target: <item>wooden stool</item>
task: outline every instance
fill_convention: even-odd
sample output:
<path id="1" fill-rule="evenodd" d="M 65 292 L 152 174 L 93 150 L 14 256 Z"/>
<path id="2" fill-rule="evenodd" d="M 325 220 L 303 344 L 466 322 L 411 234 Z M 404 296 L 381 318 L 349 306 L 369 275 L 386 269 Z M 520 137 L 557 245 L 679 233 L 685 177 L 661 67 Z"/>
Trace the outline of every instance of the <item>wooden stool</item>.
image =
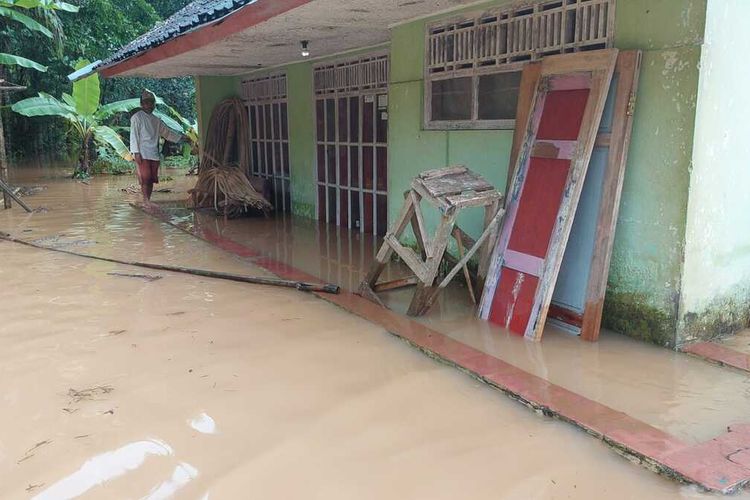
<path id="1" fill-rule="evenodd" d="M 427 312 L 439 294 L 462 268 L 464 273 L 472 300 L 476 304 L 476 293 L 483 289 L 492 249 L 497 239 L 499 223 L 504 211 L 501 207 L 502 195 L 482 177 L 463 166 L 458 166 L 426 171 L 413 180 L 410 190 L 405 193 L 405 202 L 399 216 L 386 236 L 373 265 L 359 289 L 361 295 L 382 305 L 376 293 L 412 285 L 418 286 L 406 314 L 420 316 Z M 456 225 L 457 216 L 462 209 L 474 207 L 485 207 L 484 229 L 480 237 L 475 241 Z M 377 281 L 394 251 L 413 272 L 414 276 L 383 283 Z M 421 199 L 439 210 L 441 218 L 433 238 L 429 237 L 420 206 Z M 410 222 L 421 256 L 411 249 L 402 245 L 398 240 Z M 479 264 L 476 283 L 472 284 L 467 264 L 470 258 L 479 250 Z M 439 284 L 435 284 L 440 265 L 444 258 L 455 264 Z M 446 249 L 451 235 L 456 241 L 459 255 L 457 260 L 447 254 Z"/>

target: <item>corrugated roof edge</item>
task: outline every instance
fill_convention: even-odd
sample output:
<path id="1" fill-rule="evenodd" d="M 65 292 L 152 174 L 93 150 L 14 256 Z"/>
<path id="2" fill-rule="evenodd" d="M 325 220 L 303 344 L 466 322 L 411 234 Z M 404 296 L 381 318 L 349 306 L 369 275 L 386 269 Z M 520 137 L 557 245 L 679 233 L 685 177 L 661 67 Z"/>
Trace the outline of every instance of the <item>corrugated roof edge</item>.
<path id="1" fill-rule="evenodd" d="M 179 36 L 221 19 L 248 5 L 255 3 L 258 0 L 196 0 L 171 16 L 163 22 L 158 24 L 149 31 L 124 46 L 102 62 L 98 67 L 106 67 L 140 54 Z"/>

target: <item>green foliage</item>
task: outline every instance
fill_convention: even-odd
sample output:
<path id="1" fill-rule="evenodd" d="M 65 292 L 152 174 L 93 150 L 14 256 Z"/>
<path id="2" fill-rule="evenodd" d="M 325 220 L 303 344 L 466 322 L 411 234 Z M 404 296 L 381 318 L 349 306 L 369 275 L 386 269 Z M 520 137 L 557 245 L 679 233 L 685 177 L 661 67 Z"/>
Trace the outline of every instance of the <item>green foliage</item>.
<path id="1" fill-rule="evenodd" d="M 74 107 L 69 104 L 60 101 L 46 93 L 40 92 L 38 97 L 28 98 L 13 105 L 14 111 L 28 117 L 39 116 L 59 116 L 72 121 L 76 119 L 76 111 Z"/>
<path id="2" fill-rule="evenodd" d="M 72 176 L 73 179 L 86 180 L 91 178 L 91 174 L 88 172 L 78 169 L 79 170 L 75 170 Z"/>
<path id="3" fill-rule="evenodd" d="M 23 25 L 27 30 L 33 33 L 40 33 L 51 39 L 54 38 L 52 31 L 32 17 L 21 10 L 37 9 L 41 11 L 60 10 L 68 10 L 72 12 L 78 11 L 76 8 L 66 3 L 53 0 L 0 0 L 0 19 L 12 21 L 12 24 L 18 23 Z M 0 52 L 0 66 L 18 66 L 22 68 L 32 69 L 41 72 L 47 72 L 47 67 L 35 61 L 21 55 Z M 0 43 L 0 49 L 4 50 L 4 46 L 8 44 L 7 43 Z"/>
<path id="4" fill-rule="evenodd" d="M 158 15 L 165 19 L 169 17 L 176 12 L 184 7 L 189 4 L 193 0 L 151 0 L 150 2 L 153 7 L 156 11 Z"/>
<path id="5" fill-rule="evenodd" d="M 37 8 L 55 10 L 62 10 L 70 12 L 77 12 L 78 8 L 72 4 L 61 1 L 53 0 L 0 0 L 0 6 L 4 6 L 28 9 L 35 9 Z"/>
<path id="6" fill-rule="evenodd" d="M 169 156 L 164 158 L 162 165 L 167 168 L 182 169 L 189 169 L 197 166 L 198 162 L 198 157 L 194 155 L 175 155 L 173 156 Z"/>
<path id="7" fill-rule="evenodd" d="M 144 89 L 148 89 L 162 98 L 178 111 L 182 115 L 192 120 L 196 120 L 195 103 L 195 86 L 192 77 L 185 77 L 181 78 L 162 79 L 144 78 L 119 78 L 107 79 L 103 81 L 103 101 L 107 103 L 128 98 L 139 98 Z"/>
<path id="8" fill-rule="evenodd" d="M 126 175 L 132 173 L 134 170 L 134 163 L 125 160 L 118 156 L 111 155 L 108 149 L 101 147 L 98 150 L 98 158 L 91 164 L 90 173 L 94 175 L 106 174 L 111 175 Z"/>
<path id="9" fill-rule="evenodd" d="M 53 37 L 52 32 L 42 24 L 31 17 L 24 14 L 17 10 L 15 10 L 10 7 L 5 7 L 0 4 L 0 16 L 6 17 L 22 24 L 27 28 L 33 31 L 36 31 L 41 33 L 49 38 Z"/>
<path id="10" fill-rule="evenodd" d="M 55 116 L 64 118 L 69 124 L 81 141 L 81 157 L 79 169 L 85 172 L 89 171 L 89 150 L 91 140 L 109 146 L 124 159 L 129 161 L 133 158 L 117 132 L 108 126 L 101 124 L 106 115 L 100 114 L 100 106 L 99 77 L 96 73 L 86 78 L 76 81 L 73 85 L 73 95 L 63 94 L 61 102 L 48 94 L 40 93 L 38 97 L 31 97 L 15 103 L 12 107 L 13 111 L 27 117 L 44 116 Z M 76 63 L 76 69 L 90 64 L 85 59 Z"/>
<path id="11" fill-rule="evenodd" d="M 171 15 L 170 9 L 177 10 L 187 4 L 189 0 L 68 0 L 73 7 L 80 8 L 75 14 L 66 9 L 23 11 L 52 32 L 54 38 L 40 37 L 38 32 L 31 32 L 20 22 L 0 15 L 0 52 L 12 52 L 29 60 L 42 62 L 49 68 L 47 73 L 40 73 L 18 65 L 0 67 L 0 79 L 4 68 L 9 80 L 27 86 L 27 91 L 15 93 L 9 96 L 15 101 L 35 96 L 39 90 L 61 98 L 60 103 L 71 105 L 64 94 L 72 95 L 70 82 L 65 77 L 79 58 L 93 61 L 108 57 L 119 48 L 150 29 L 165 16 Z M 194 106 L 195 90 L 192 77 L 164 80 L 136 78 L 119 78 L 101 81 L 99 101 L 106 104 L 139 97 L 144 88 L 148 88 L 171 104 L 181 115 L 193 121 L 196 115 Z M 4 114 L 10 147 L 15 155 L 35 155 L 41 152 L 57 152 L 66 154 L 78 148 L 79 141 L 72 141 L 64 122 L 45 119 L 26 119 L 18 115 Z M 113 128 L 129 125 L 126 116 L 114 116 Z M 12 0 L 46 3 L 51 0 Z M 65 37 L 61 35 L 60 27 L 65 24 Z M 0 6 L 5 6 L 9 0 L 0 0 Z"/>
<path id="12" fill-rule="evenodd" d="M 12 66 L 15 65 L 25 68 L 33 69 L 42 72 L 46 72 L 48 68 L 32 60 L 19 56 L 11 54 L 0 53 L 0 65 Z"/>
<path id="13" fill-rule="evenodd" d="M 72 100 L 75 104 L 76 111 L 80 114 L 86 116 L 93 115 L 99 107 L 100 103 L 100 88 L 98 75 L 94 75 L 97 77 L 91 77 L 82 79 L 74 83 L 73 88 Z M 76 64 L 75 69 L 79 70 L 91 64 L 90 61 L 82 60 Z"/>
<path id="14" fill-rule="evenodd" d="M 68 59 L 67 66 L 72 61 L 84 58 L 92 60 L 103 59 L 115 51 L 120 47 L 150 29 L 160 18 L 146 0 L 73 0 L 80 8 L 79 13 L 72 15 L 62 14 L 61 18 L 64 22 L 67 41 L 66 40 L 65 53 Z"/>

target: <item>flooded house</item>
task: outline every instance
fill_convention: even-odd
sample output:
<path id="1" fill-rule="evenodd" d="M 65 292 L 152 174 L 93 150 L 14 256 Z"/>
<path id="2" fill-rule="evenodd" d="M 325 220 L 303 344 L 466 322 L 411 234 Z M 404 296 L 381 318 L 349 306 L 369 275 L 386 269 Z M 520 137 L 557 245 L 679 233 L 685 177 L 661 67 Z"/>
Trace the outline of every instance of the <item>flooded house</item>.
<path id="1" fill-rule="evenodd" d="M 750 45 L 744 22 L 750 9 L 744 0 L 559 0 L 478 2 L 462 0 L 379 1 L 367 0 L 198 0 L 89 70 L 107 77 L 146 76 L 161 78 L 190 75 L 196 78 L 199 127 L 204 136 L 212 109 L 225 98 L 239 95 L 245 102 L 250 123 L 251 174 L 268 179 L 276 212 L 316 220 L 322 226 L 375 237 L 383 235 L 398 216 L 412 179 L 427 170 L 461 164 L 482 175 L 502 193 L 507 190 L 522 72 L 525 66 L 556 54 L 579 53 L 611 48 L 640 51 L 640 81 L 629 103 L 633 126 L 620 201 L 603 313 L 604 327 L 670 348 L 745 329 L 750 318 L 750 217 L 743 118 L 749 104 L 740 97 L 749 69 L 737 64 L 737 54 Z M 475 239 L 482 230 L 482 214 L 469 214 L 462 223 Z"/>
<path id="2" fill-rule="evenodd" d="M 7 498 L 473 498 L 717 498 L 716 493 L 750 497 L 750 335 L 749 172 L 744 163 L 747 65 L 737 64 L 739 51 L 750 47 L 746 28 L 747 0 L 557 0 L 472 2 L 457 0 L 197 0 L 117 52 L 70 75 L 195 77 L 202 158 L 196 177 L 167 163 L 152 200 L 148 174 L 106 175 L 71 180 L 70 164 L 33 156 L 10 166 L 7 193 L 30 199 L 0 212 L 0 356 L 3 435 L 0 439 L 0 497 Z M 205 209 L 195 202 L 205 179 L 256 200 L 267 217 L 242 208 L 230 214 L 216 194 Z M 148 114 L 157 97 L 144 91 L 141 110 Z M 153 163 L 161 132 L 149 134 Z M 97 80 L 73 86 L 80 93 Z"/>

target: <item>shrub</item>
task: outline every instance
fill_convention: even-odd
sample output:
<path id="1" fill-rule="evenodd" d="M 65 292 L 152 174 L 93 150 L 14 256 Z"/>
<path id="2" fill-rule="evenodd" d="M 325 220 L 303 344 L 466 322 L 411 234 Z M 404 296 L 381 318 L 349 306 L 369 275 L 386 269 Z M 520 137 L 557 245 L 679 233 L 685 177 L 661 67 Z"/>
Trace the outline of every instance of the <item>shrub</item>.
<path id="1" fill-rule="evenodd" d="M 178 169 L 188 169 L 192 168 L 198 164 L 198 157 L 194 155 L 186 156 L 180 155 L 171 156 L 165 157 L 162 163 L 163 167 Z"/>
<path id="2" fill-rule="evenodd" d="M 125 160 L 119 157 L 111 156 L 101 156 L 96 159 L 91 167 L 91 174 L 96 175 L 100 174 L 119 175 L 124 175 L 132 173 L 134 170 L 134 163 Z"/>

